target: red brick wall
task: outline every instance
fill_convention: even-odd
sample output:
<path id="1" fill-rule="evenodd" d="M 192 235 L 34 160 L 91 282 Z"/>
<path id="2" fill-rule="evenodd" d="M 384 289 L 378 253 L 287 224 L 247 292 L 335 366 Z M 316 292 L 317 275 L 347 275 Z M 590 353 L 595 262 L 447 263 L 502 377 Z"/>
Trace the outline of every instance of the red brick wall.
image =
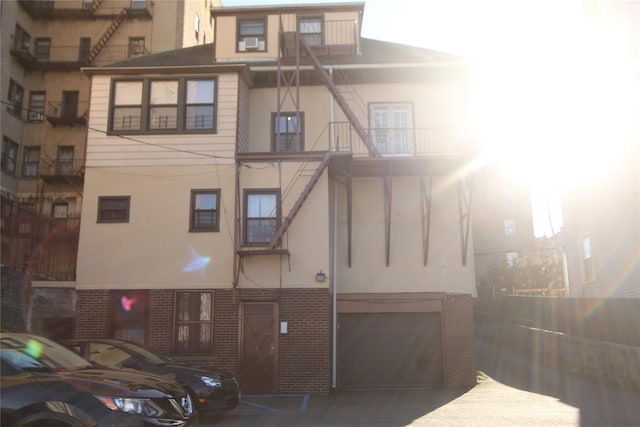
<path id="1" fill-rule="evenodd" d="M 474 337 L 473 324 L 473 305 L 472 296 L 468 294 L 454 295 L 448 294 L 444 304 L 443 323 L 443 341 L 445 356 L 445 387 L 470 386 L 476 384 L 477 375 L 476 370 L 476 359 L 473 341 Z"/>
<path id="2" fill-rule="evenodd" d="M 77 293 L 76 312 L 75 333 L 75 338 L 101 338 L 108 337 L 109 331 L 108 312 L 109 294 L 108 290 L 79 290 Z"/>

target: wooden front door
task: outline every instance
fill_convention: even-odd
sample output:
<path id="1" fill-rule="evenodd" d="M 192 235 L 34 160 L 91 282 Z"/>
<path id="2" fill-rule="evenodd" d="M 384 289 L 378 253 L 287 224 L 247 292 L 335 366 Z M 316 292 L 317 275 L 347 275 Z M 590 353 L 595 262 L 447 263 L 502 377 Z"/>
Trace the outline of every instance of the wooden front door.
<path id="1" fill-rule="evenodd" d="M 278 364 L 278 332 L 277 328 L 278 310 L 277 304 L 272 302 L 242 302 L 241 307 L 240 348 L 240 381 L 242 392 L 246 394 L 265 394 L 277 392 Z"/>

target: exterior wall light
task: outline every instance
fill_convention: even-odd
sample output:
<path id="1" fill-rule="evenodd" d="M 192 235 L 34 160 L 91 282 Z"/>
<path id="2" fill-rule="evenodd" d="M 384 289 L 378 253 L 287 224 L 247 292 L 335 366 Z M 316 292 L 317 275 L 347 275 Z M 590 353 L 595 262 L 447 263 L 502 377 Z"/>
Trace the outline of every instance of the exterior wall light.
<path id="1" fill-rule="evenodd" d="M 324 282 L 326 279 L 326 274 L 320 270 L 321 271 L 316 274 L 316 281 L 319 282 Z"/>

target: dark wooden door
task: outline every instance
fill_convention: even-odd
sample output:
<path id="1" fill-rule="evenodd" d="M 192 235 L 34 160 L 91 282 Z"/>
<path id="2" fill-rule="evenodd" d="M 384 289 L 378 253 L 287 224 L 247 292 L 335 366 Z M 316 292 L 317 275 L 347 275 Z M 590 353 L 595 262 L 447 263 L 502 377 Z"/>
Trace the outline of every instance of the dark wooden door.
<path id="1" fill-rule="evenodd" d="M 273 393 L 277 392 L 278 364 L 278 337 L 277 330 L 278 308 L 276 303 L 268 302 L 242 302 L 241 307 L 240 348 L 240 381 L 242 392 L 246 394 L 258 394 Z"/>

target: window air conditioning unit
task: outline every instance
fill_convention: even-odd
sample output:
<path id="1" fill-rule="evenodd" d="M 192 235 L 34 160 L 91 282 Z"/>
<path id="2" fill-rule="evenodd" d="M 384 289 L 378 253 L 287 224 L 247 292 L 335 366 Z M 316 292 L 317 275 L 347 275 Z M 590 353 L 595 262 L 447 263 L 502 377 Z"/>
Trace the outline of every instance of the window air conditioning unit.
<path id="1" fill-rule="evenodd" d="M 245 49 L 258 49 L 259 45 L 259 41 L 257 37 L 252 37 L 248 38 L 245 38 L 244 41 Z"/>
<path id="2" fill-rule="evenodd" d="M 37 112 L 30 111 L 28 115 L 28 119 L 31 121 L 41 121 L 43 120 L 43 116 L 41 113 Z"/>

